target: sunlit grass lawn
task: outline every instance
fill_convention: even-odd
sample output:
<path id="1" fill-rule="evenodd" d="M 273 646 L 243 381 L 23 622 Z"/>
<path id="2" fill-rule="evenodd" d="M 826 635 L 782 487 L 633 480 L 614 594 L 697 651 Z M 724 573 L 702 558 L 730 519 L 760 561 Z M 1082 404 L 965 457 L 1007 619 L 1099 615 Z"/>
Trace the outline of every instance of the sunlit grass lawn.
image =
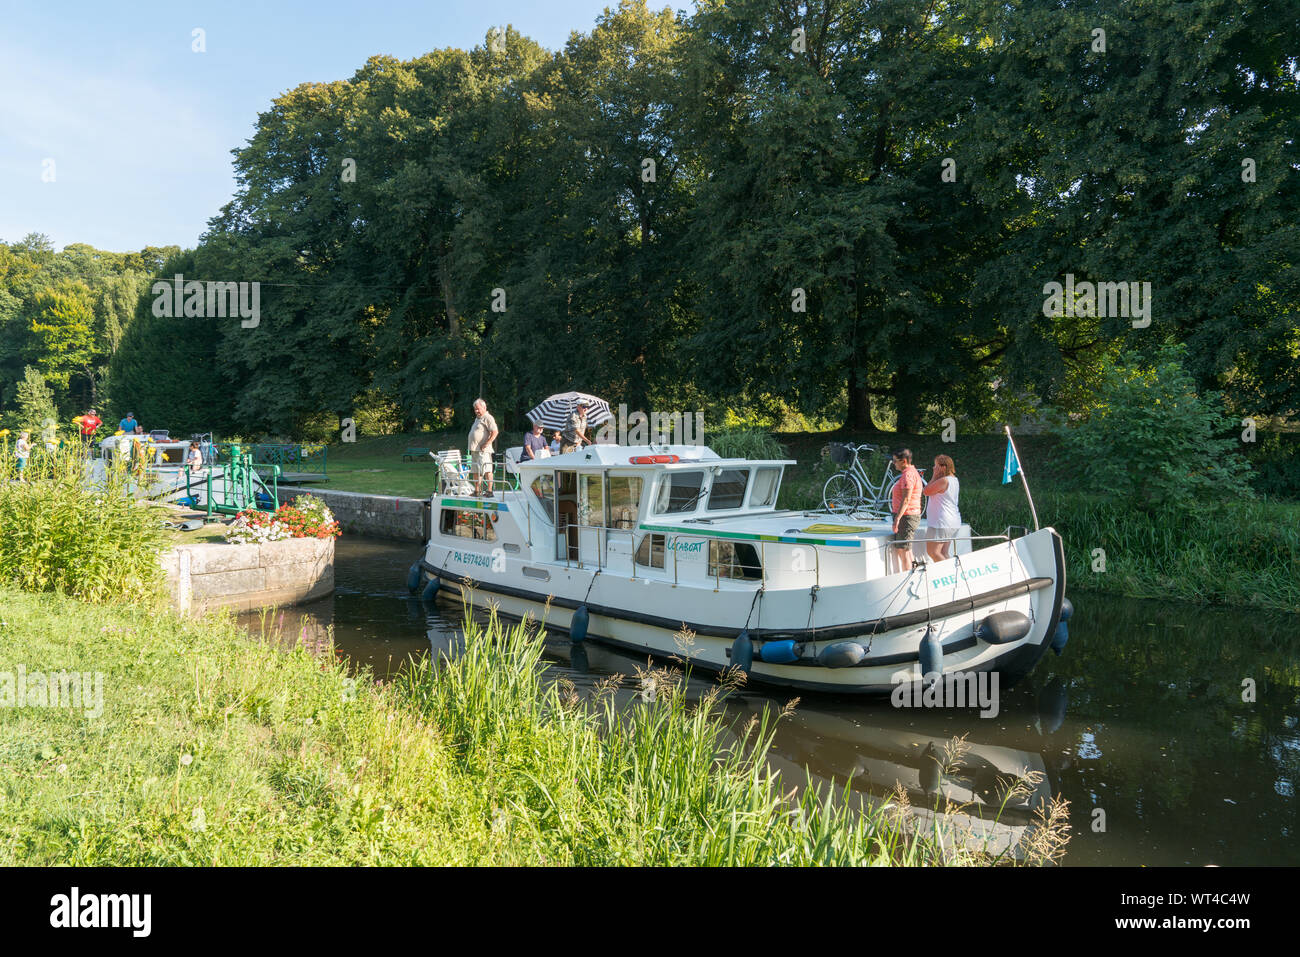
<path id="1" fill-rule="evenodd" d="M 402 455 L 407 448 L 421 448 L 433 451 L 454 448 L 464 451 L 466 436 L 460 433 L 417 433 L 408 435 L 359 437 L 355 443 L 334 443 L 329 446 L 327 463 L 328 477 L 327 481 L 310 483 L 313 488 L 427 499 L 437 487 L 438 468 L 436 462 L 428 456 L 418 457 L 413 461 L 404 461 Z"/>

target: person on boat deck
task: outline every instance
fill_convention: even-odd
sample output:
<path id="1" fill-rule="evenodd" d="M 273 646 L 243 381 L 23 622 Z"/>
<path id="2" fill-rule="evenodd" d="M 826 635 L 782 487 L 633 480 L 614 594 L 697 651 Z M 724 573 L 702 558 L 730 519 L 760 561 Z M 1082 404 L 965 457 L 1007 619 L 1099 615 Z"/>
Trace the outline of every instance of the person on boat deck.
<path id="1" fill-rule="evenodd" d="M 486 477 L 487 497 L 493 497 L 493 468 L 492 463 L 493 443 L 499 434 L 497 423 L 487 409 L 485 401 L 479 397 L 473 404 L 475 422 L 470 431 L 468 443 L 471 456 L 471 469 L 475 482 L 475 496 L 483 497 L 481 486 Z"/>
<path id="2" fill-rule="evenodd" d="M 554 432 L 552 440 L 549 446 L 549 450 L 552 455 L 559 455 L 562 445 L 562 441 L 561 432 L 557 430 Z"/>
<path id="3" fill-rule="evenodd" d="M 532 431 L 525 436 L 523 450 L 523 456 L 527 461 L 549 456 L 549 450 L 545 439 L 542 434 L 544 425 L 540 422 L 534 422 Z"/>
<path id="4" fill-rule="evenodd" d="M 927 553 L 933 561 L 943 561 L 951 556 L 951 549 L 962 523 L 958 505 L 959 485 L 953 460 L 945 453 L 935 457 L 933 467 L 933 479 L 923 488 L 923 494 L 928 497 L 927 523 L 928 529 Z"/>
<path id="5" fill-rule="evenodd" d="M 908 449 L 902 449 L 893 455 L 894 466 L 901 474 L 900 480 L 894 485 L 891 500 L 893 519 L 893 543 L 890 549 L 894 556 L 894 572 L 905 571 L 911 567 L 910 557 L 920 522 L 922 497 L 924 484 L 919 472 L 912 463 L 912 452 Z"/>
<path id="6" fill-rule="evenodd" d="M 139 424 L 135 419 L 133 412 L 128 411 L 125 418 L 119 421 L 119 429 L 124 433 L 129 435 L 133 433 Z"/>
<path id="7" fill-rule="evenodd" d="M 185 459 L 185 466 L 192 477 L 196 472 L 202 468 L 203 462 L 202 451 L 201 453 L 199 441 L 191 441 Z"/>
<path id="8" fill-rule="evenodd" d="M 576 450 L 591 442 L 586 436 L 587 426 L 587 404 L 580 400 L 568 417 L 562 437 L 561 455 Z"/>

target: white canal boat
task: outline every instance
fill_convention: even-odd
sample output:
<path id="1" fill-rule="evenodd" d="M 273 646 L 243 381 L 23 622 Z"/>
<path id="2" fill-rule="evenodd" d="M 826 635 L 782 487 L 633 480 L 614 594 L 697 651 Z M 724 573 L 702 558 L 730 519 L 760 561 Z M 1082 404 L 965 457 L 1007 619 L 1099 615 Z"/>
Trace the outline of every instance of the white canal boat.
<path id="1" fill-rule="evenodd" d="M 962 525 L 951 559 L 937 563 L 926 559 L 923 522 L 908 571 L 891 571 L 885 555 L 892 529 L 887 521 L 846 521 L 843 515 L 775 509 L 786 460 L 723 459 L 704 446 L 596 446 L 513 466 L 520 487 L 477 498 L 449 462 L 444 462 L 442 490 L 431 498 L 431 534 L 422 559 L 409 571 L 408 586 L 431 601 L 440 591 L 518 618 L 530 616 L 571 637 L 653 655 L 688 660 L 694 668 L 719 672 L 736 665 L 757 682 L 820 691 L 887 695 L 902 683 L 994 671 L 1004 687 L 1030 671 L 1049 646 L 1064 647 L 1068 613 L 1062 540 L 1052 528 L 978 536 Z"/>
<path id="2" fill-rule="evenodd" d="M 225 490 L 228 468 L 214 461 L 216 457 L 210 439 L 201 441 L 203 466 L 191 472 L 184 464 L 191 440 L 171 439 L 165 431 L 141 435 L 112 435 L 99 442 L 100 455 L 90 460 L 90 481 L 96 484 L 103 481 L 114 459 L 146 455 L 150 458 L 131 483 L 130 492 L 134 497 L 160 501 L 176 502 L 186 500 L 195 507 L 206 504 L 209 474 L 218 499 Z"/>

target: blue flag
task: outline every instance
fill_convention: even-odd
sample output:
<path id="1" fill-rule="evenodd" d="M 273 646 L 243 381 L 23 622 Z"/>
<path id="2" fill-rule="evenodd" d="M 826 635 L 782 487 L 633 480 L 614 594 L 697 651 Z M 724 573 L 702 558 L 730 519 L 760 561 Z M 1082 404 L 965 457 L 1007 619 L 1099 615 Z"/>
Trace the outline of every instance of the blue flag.
<path id="1" fill-rule="evenodd" d="M 1008 442 L 1004 464 L 1002 484 L 1008 484 L 1012 482 L 1014 476 L 1020 473 L 1020 466 L 1011 440 L 1008 437 Z"/>

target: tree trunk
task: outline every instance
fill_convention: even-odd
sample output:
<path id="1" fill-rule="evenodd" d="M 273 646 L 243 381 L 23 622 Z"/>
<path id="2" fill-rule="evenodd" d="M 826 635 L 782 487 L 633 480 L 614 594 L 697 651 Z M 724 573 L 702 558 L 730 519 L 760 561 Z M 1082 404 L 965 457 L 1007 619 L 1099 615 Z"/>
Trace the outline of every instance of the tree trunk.
<path id="1" fill-rule="evenodd" d="M 857 372 L 850 370 L 847 387 L 848 397 L 848 409 L 844 426 L 846 430 L 858 432 L 874 430 L 871 414 L 871 401 L 866 384 L 857 382 Z"/>
<path id="2" fill-rule="evenodd" d="M 916 434 L 918 429 L 920 408 L 918 391 L 908 382 L 904 379 L 896 385 L 894 391 L 896 414 L 896 432 L 906 434 Z"/>
<path id="3" fill-rule="evenodd" d="M 453 300 L 448 261 L 448 255 L 439 259 L 438 276 L 446 311 L 449 335 L 453 338 L 459 336 L 459 318 Z"/>

